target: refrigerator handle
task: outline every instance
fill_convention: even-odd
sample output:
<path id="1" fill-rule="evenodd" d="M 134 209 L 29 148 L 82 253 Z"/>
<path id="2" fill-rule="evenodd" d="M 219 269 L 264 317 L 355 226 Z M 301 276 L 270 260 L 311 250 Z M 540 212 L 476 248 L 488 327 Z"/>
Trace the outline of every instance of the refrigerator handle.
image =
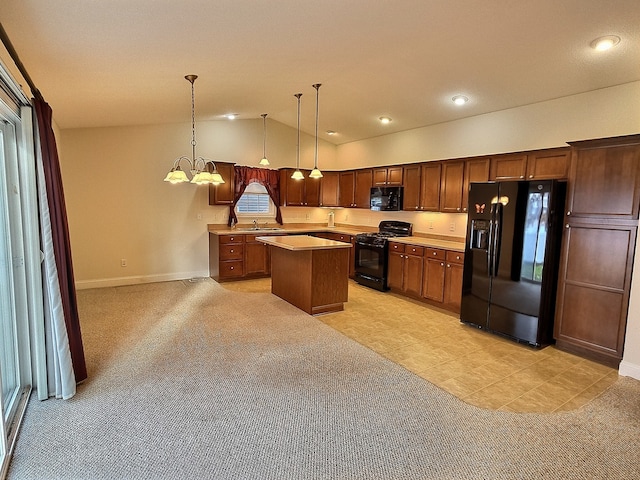
<path id="1" fill-rule="evenodd" d="M 500 250 L 501 229 L 502 209 L 503 205 L 499 202 L 492 204 L 491 209 L 490 234 L 488 253 L 488 271 L 490 277 L 496 277 L 497 275 Z"/>
<path id="2" fill-rule="evenodd" d="M 495 208 L 496 206 L 494 217 L 495 231 L 494 235 L 493 258 L 493 264 L 492 268 L 494 277 L 498 277 L 498 273 L 501 245 L 501 234 L 502 222 L 503 204 L 499 202 L 495 204 Z"/>

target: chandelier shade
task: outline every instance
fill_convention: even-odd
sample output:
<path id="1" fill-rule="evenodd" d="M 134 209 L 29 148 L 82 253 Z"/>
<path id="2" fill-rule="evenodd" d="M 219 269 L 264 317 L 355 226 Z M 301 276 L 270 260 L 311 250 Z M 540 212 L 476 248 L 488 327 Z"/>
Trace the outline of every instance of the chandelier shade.
<path id="1" fill-rule="evenodd" d="M 192 157 L 182 156 L 174 160 L 173 166 L 164 179 L 164 181 L 174 184 L 183 183 L 190 183 L 198 185 L 209 184 L 217 185 L 225 183 L 223 178 L 218 171 L 213 161 L 196 155 L 195 115 L 195 96 L 194 83 L 198 76 L 192 74 L 185 76 L 185 79 L 191 83 L 191 99 L 192 139 L 191 143 L 192 147 Z M 192 178 L 191 181 L 180 165 L 183 162 L 187 162 Z"/>
<path id="2" fill-rule="evenodd" d="M 261 116 L 263 120 L 263 155 L 261 161 L 260 159 L 259 165 L 266 166 L 270 165 L 270 163 L 266 155 L 266 138 L 267 134 L 266 125 L 266 118 L 268 114 L 262 114 Z"/>
<path id="3" fill-rule="evenodd" d="M 316 106 L 315 129 L 315 146 L 314 163 L 314 167 L 309 176 L 311 178 L 320 178 L 324 177 L 318 167 L 318 130 L 319 108 L 319 89 L 322 84 L 314 84 L 313 86 L 316 90 Z"/>
<path id="4" fill-rule="evenodd" d="M 296 169 L 290 177 L 295 180 L 300 180 L 304 179 L 304 176 L 300 169 L 300 99 L 303 93 L 298 93 L 294 95 L 297 99 L 297 132 L 296 155 Z"/>

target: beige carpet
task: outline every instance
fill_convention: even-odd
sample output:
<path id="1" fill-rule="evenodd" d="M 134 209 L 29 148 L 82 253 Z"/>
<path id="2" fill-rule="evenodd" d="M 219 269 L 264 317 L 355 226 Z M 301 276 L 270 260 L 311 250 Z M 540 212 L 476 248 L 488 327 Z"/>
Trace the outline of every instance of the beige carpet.
<path id="1" fill-rule="evenodd" d="M 551 414 L 520 414 L 484 410 L 465 403 L 268 293 L 232 293 L 207 279 L 199 283 L 179 282 L 79 291 L 79 304 L 90 378 L 71 401 L 31 399 L 9 472 L 8 479 L 435 479 L 552 479 L 640 479 L 640 381 L 622 378 L 600 397 L 577 411 Z"/>

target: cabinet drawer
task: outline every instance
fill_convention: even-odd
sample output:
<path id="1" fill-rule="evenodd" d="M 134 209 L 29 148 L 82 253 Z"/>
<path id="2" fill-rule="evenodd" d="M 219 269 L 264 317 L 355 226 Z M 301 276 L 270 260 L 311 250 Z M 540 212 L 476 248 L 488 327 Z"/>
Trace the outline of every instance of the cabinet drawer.
<path id="1" fill-rule="evenodd" d="M 391 252 L 404 253 L 405 251 L 405 245 L 400 243 L 393 242 L 389 242 L 389 251 Z"/>
<path id="2" fill-rule="evenodd" d="M 221 244 L 219 247 L 219 257 L 221 261 L 228 260 L 242 260 L 244 251 L 244 244 Z"/>
<path id="3" fill-rule="evenodd" d="M 425 248 L 421 246 L 409 245 L 405 245 L 405 249 L 404 252 L 411 255 L 418 256 L 423 256 Z"/>
<path id="4" fill-rule="evenodd" d="M 425 257 L 434 259 L 443 260 L 443 262 L 446 258 L 445 250 L 431 248 L 427 248 L 426 251 Z"/>
<path id="5" fill-rule="evenodd" d="M 464 262 L 464 254 L 460 252 L 450 251 L 446 251 L 446 261 L 449 263 L 463 264 Z"/>
<path id="6" fill-rule="evenodd" d="M 219 274 L 221 278 L 242 277 L 243 275 L 243 260 L 234 260 L 228 261 L 220 262 L 219 267 Z"/>
<path id="7" fill-rule="evenodd" d="M 243 243 L 244 241 L 244 236 L 242 235 L 220 235 L 219 238 L 219 243 L 222 244 L 232 244 Z"/>
<path id="8" fill-rule="evenodd" d="M 350 235 L 340 234 L 336 234 L 336 236 L 335 240 L 344 242 L 349 243 L 353 242 L 352 241 L 352 239 Z"/>

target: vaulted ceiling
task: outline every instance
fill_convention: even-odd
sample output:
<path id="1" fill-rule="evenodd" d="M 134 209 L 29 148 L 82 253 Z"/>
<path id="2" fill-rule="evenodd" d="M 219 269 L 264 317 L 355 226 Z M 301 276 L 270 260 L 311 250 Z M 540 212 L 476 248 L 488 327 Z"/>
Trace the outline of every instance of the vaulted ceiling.
<path id="1" fill-rule="evenodd" d="M 226 113 L 237 113 L 241 119 L 260 118 L 260 113 L 295 128 L 296 122 L 296 93 L 302 92 L 302 130 L 314 133 L 316 93 L 311 84 L 319 83 L 320 134 L 324 139 L 337 144 L 524 105 L 640 80 L 640 1 L 636 0 L 451 0 L 269 0 L 1 0 L 0 21 L 34 82 L 52 107 L 60 128 L 146 124 L 190 121 L 191 93 L 185 74 L 196 74 L 196 115 L 199 120 L 222 119 Z M 617 35 L 621 40 L 617 46 L 603 53 L 590 48 L 590 41 L 605 35 Z M 460 93 L 469 98 L 468 104 L 456 107 L 450 99 Z M 380 125 L 381 115 L 393 118 L 389 125 Z M 329 138 L 327 130 L 338 132 Z"/>

